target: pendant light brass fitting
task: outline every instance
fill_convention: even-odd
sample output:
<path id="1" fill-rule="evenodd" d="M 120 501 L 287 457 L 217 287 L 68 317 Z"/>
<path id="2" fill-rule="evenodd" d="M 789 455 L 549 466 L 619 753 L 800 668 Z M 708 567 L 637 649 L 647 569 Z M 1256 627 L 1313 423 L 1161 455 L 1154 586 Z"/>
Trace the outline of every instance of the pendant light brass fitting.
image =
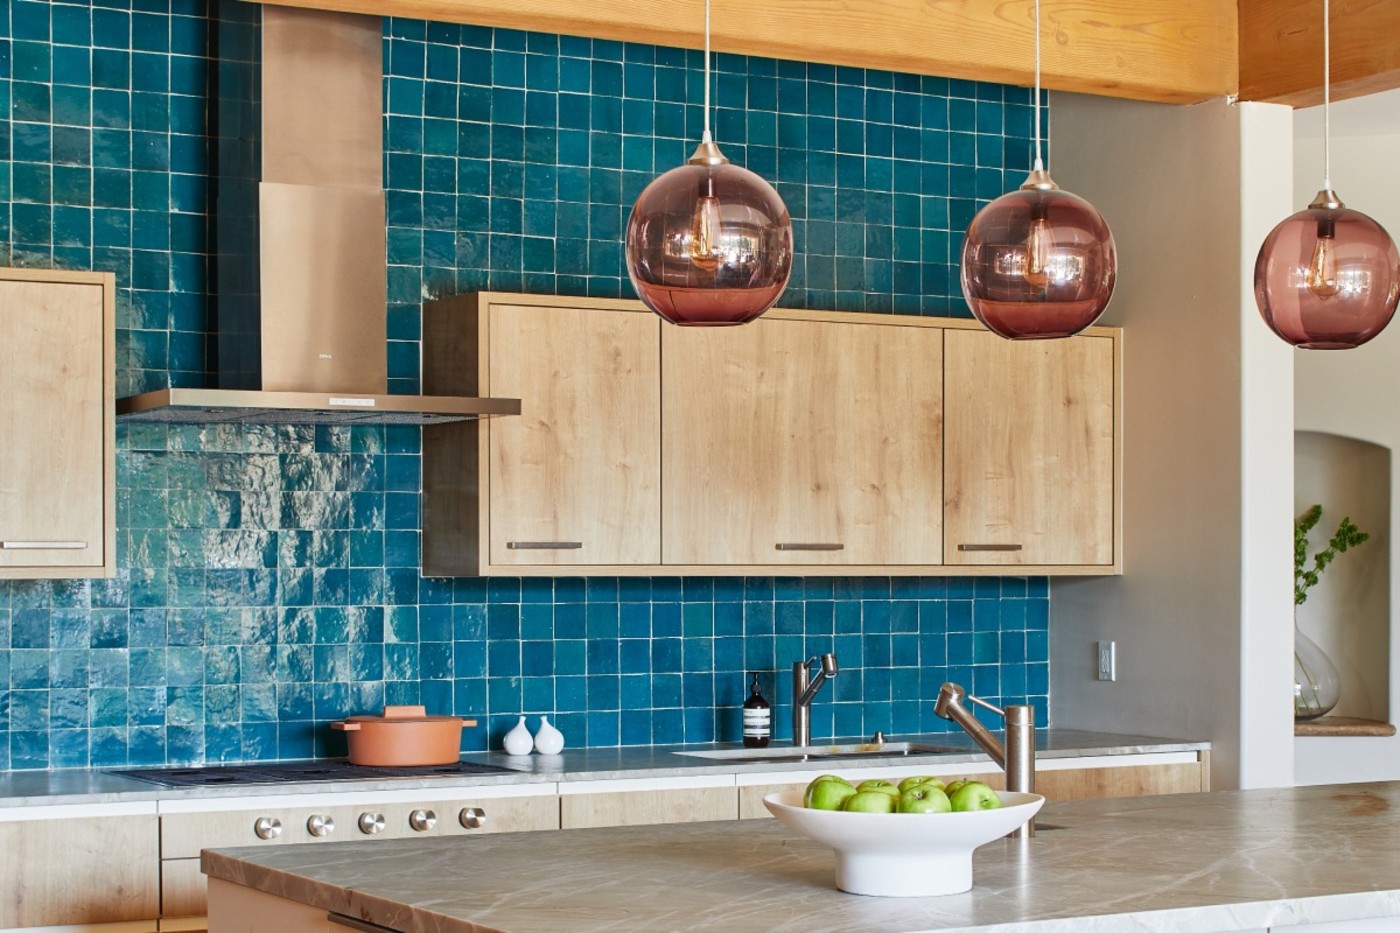
<path id="1" fill-rule="evenodd" d="M 1312 202 L 1308 205 L 1308 209 L 1327 209 L 1336 210 L 1344 208 L 1345 205 L 1340 201 L 1339 197 L 1333 189 L 1329 188 L 1324 188 L 1318 192 Z"/>
<path id="2" fill-rule="evenodd" d="M 717 145 L 711 139 L 707 138 L 700 142 L 695 151 L 687 161 L 688 165 L 716 165 L 729 164 L 729 160 L 722 153 Z"/>
<path id="3" fill-rule="evenodd" d="M 1060 190 L 1058 186 L 1047 171 L 1041 168 L 1032 169 L 1025 181 L 1019 186 L 1021 190 Z"/>

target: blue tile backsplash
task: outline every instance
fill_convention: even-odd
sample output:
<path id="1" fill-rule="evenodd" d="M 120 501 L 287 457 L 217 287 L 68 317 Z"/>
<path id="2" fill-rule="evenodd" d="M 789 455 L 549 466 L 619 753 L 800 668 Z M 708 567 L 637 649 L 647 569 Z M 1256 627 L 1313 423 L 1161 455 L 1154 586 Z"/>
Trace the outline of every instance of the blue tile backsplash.
<path id="1" fill-rule="evenodd" d="M 940 683 L 953 678 L 996 702 L 1033 701 L 1046 722 L 1048 589 L 1045 578 L 680 578 L 432 579 L 419 572 L 420 436 L 417 428 L 121 425 L 118 432 L 118 576 L 100 581 L 0 581 L 0 770 L 291 758 L 344 753 L 327 722 L 396 702 L 479 717 L 463 748 L 494 748 L 519 713 L 550 714 L 574 747 L 736 740 L 747 671 L 760 671 L 780 739 L 787 736 L 790 662 L 834 649 L 842 672 L 813 707 L 814 736 L 946 730 L 930 709 Z M 391 389 L 416 391 L 421 300 L 477 288 L 630 297 L 620 240 L 631 202 L 650 179 L 688 157 L 700 134 L 701 58 L 696 51 L 396 19 L 385 21 L 385 121 Z M 210 294 L 209 13 L 203 0 L 0 1 L 0 264 L 111 270 L 118 276 L 118 394 L 209 381 Z M 955 269 L 962 231 L 979 205 L 1018 183 L 1029 162 L 1030 98 L 1024 89 L 868 70 L 718 55 L 714 131 L 727 156 L 772 180 L 793 213 L 798 259 L 783 306 L 965 316 Z"/>

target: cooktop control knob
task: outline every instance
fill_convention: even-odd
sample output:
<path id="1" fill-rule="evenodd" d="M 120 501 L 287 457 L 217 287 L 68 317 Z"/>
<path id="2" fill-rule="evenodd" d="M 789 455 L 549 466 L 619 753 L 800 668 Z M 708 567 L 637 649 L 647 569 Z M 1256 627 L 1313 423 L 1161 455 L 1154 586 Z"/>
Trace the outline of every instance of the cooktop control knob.
<path id="1" fill-rule="evenodd" d="M 416 831 L 423 832 L 431 830 L 435 827 L 437 819 L 434 811 L 430 809 L 414 809 L 409 816 L 409 823 L 411 828 Z"/>
<path id="2" fill-rule="evenodd" d="M 272 840 L 281 835 L 283 827 L 281 821 L 277 818 L 264 816 L 256 819 L 253 829 L 258 838 L 264 840 Z"/>
<path id="3" fill-rule="evenodd" d="M 307 830 L 312 836 L 319 837 L 323 837 L 327 836 L 333 832 L 335 828 L 335 823 L 333 817 L 326 815 L 312 815 L 307 822 Z"/>
<path id="4" fill-rule="evenodd" d="M 359 817 L 358 822 L 358 826 L 361 832 L 368 835 L 378 834 L 386 828 L 386 821 L 385 817 L 382 813 L 370 812 L 364 812 Z"/>
<path id="5" fill-rule="evenodd" d="M 459 819 L 462 826 L 468 829 L 480 829 L 484 827 L 486 823 L 486 815 L 483 807 L 464 807 L 460 812 Z"/>

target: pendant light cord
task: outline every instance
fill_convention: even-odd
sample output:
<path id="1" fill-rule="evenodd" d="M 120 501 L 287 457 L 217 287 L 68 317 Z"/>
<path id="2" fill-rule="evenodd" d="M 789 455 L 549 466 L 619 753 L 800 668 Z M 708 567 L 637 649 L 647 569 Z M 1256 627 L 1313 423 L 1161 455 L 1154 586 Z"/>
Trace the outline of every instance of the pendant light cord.
<path id="1" fill-rule="evenodd" d="M 710 32 L 711 10 L 711 0 L 705 0 L 704 45 L 704 104 L 702 140 L 707 143 L 712 142 L 710 119 L 711 95 L 711 36 Z"/>
<path id="2" fill-rule="evenodd" d="M 1034 112 L 1034 133 L 1035 139 L 1034 162 L 1033 169 L 1038 172 L 1043 171 L 1041 131 L 1041 54 L 1040 31 L 1040 0 L 1035 0 L 1034 8 L 1035 12 L 1035 64 L 1033 108 Z"/>
<path id="3" fill-rule="evenodd" d="M 1324 181 L 1323 188 L 1330 191 L 1332 187 L 1330 174 L 1330 0 L 1323 0 L 1324 14 L 1324 163 Z"/>

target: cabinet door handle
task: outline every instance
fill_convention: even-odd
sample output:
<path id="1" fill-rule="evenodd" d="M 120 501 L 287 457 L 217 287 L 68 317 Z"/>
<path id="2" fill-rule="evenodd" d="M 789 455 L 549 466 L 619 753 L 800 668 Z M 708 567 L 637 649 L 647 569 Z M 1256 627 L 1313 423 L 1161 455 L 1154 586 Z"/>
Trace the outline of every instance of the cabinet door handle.
<path id="1" fill-rule="evenodd" d="M 780 542 L 775 545 L 775 549 L 781 551 L 839 551 L 844 549 L 844 543 L 816 543 L 794 542 Z"/>
<path id="2" fill-rule="evenodd" d="M 1014 544 L 997 544 L 985 543 L 983 544 L 959 544 L 957 549 L 961 552 L 1006 552 L 1019 551 L 1023 549 L 1023 545 L 1018 543 Z"/>
<path id="3" fill-rule="evenodd" d="M 533 550 L 554 550 L 581 549 L 584 544 L 580 541 L 510 541 L 506 543 L 508 549 Z"/>
<path id="4" fill-rule="evenodd" d="M 0 549 L 9 550 L 24 550 L 59 549 L 68 550 L 85 549 L 89 546 L 86 540 L 7 540 L 0 542 Z"/>

